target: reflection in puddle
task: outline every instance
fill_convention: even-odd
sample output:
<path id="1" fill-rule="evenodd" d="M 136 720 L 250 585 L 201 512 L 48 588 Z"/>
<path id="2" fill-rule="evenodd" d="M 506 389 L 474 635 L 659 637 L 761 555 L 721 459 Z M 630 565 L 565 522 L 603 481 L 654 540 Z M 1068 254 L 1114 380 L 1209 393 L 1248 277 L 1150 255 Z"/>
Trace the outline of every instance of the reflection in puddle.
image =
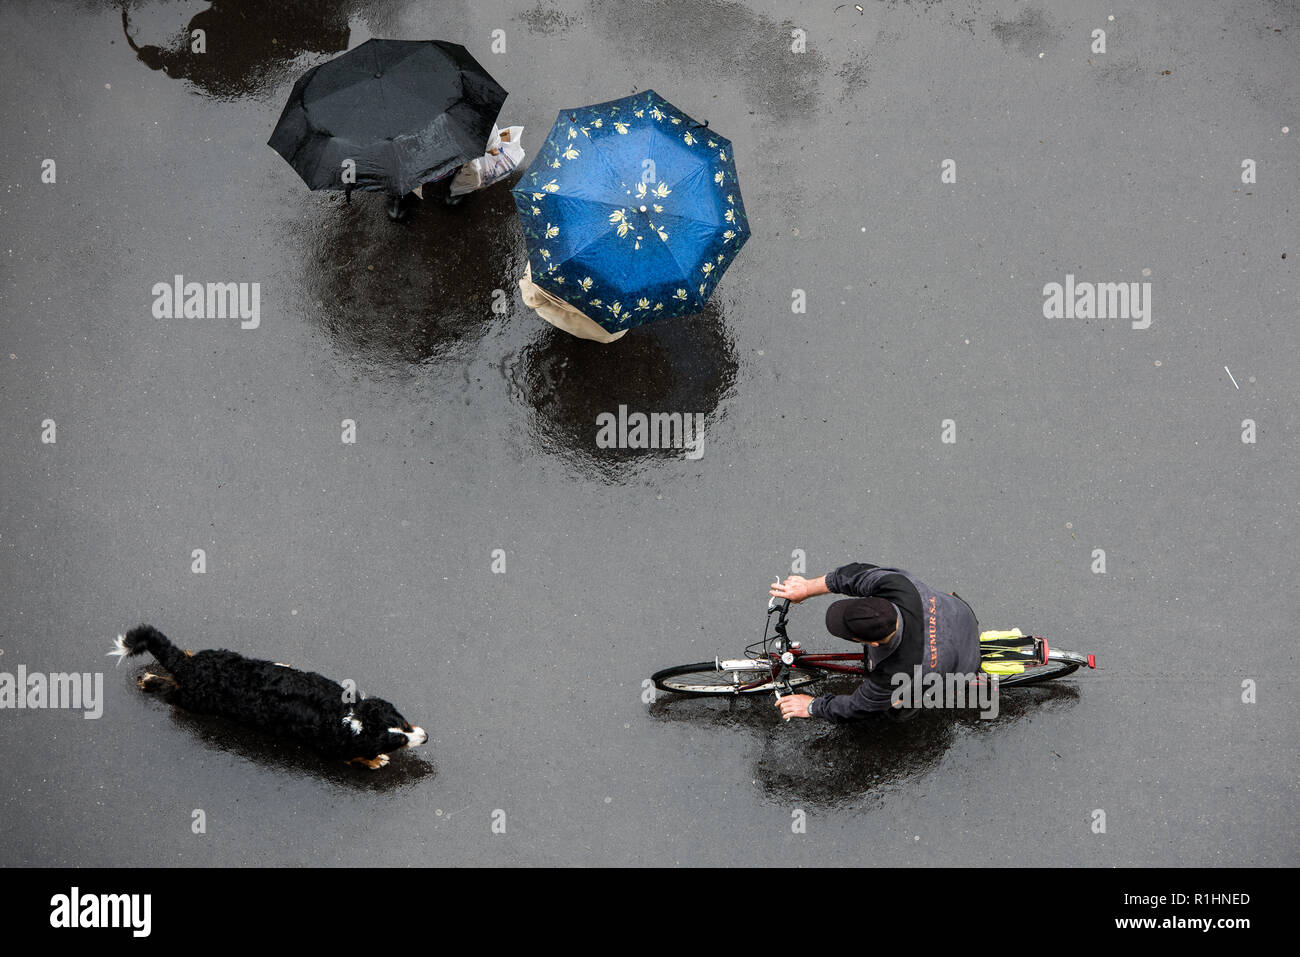
<path id="1" fill-rule="evenodd" d="M 604 413 L 617 416 L 621 405 L 630 413 L 702 413 L 711 428 L 713 414 L 735 382 L 738 365 L 725 321 L 715 298 L 700 314 L 638 326 L 617 342 L 605 345 L 578 339 L 537 320 L 538 336 L 516 356 L 502 366 L 515 397 L 531 407 L 530 438 L 538 450 L 558 453 L 589 473 L 593 472 L 609 480 L 624 478 L 653 462 L 684 459 L 682 448 L 599 448 L 597 418 Z"/>
<path id="2" fill-rule="evenodd" d="M 142 63 L 175 79 L 187 79 L 199 93 L 217 99 L 231 99 L 256 95 L 283 82 L 294 59 L 304 53 L 332 54 L 347 50 L 350 35 L 349 16 L 360 0 L 296 0 L 289 13 L 281 4 L 264 0 L 211 0 L 211 5 L 182 22 L 185 9 L 151 11 L 153 22 L 161 12 L 173 12 L 172 33 L 159 35 L 139 23 L 140 7 L 121 6 L 122 28 L 128 44 Z"/>
<path id="3" fill-rule="evenodd" d="M 681 721 L 752 732 L 761 742 L 752 773 L 771 801 L 834 808 L 862 804 L 933 770 L 961 735 L 1003 732 L 1022 718 L 1073 707 L 1080 695 L 1075 685 L 1052 683 L 1022 689 L 1009 689 L 1001 695 L 998 718 L 983 721 L 977 712 L 923 711 L 914 719 L 899 723 L 883 717 L 851 725 L 834 725 L 818 721 L 800 721 L 797 728 L 782 723 L 771 695 L 758 695 L 750 699 L 702 698 L 663 694 L 649 709 L 651 716 L 660 721 Z M 825 683 L 818 691 L 851 692 L 853 683 Z"/>
<path id="4" fill-rule="evenodd" d="M 382 197 L 354 194 L 350 206 L 337 194 L 324 205 L 320 220 L 288 240 L 291 246 L 305 248 L 308 264 L 305 280 L 307 307 L 339 347 L 359 359 L 395 371 L 463 357 L 466 348 L 478 342 L 503 316 L 493 312 L 494 300 L 510 302 L 515 292 L 509 278 L 523 271 L 523 244 L 508 182 L 473 195 L 454 208 L 433 200 L 415 205 L 404 222 L 396 225 L 387 218 Z"/>

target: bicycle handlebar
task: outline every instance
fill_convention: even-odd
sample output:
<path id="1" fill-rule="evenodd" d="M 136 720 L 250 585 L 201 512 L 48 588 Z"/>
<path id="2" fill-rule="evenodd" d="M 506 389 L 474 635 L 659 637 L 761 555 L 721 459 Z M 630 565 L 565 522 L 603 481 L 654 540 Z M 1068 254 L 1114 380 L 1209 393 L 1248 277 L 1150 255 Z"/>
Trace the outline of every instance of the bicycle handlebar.
<path id="1" fill-rule="evenodd" d="M 780 611 L 782 620 L 787 616 L 789 609 L 791 603 L 789 599 L 779 599 L 775 596 L 770 596 L 769 598 L 767 614 L 770 616 L 773 611 Z M 780 583 L 779 575 L 776 580 L 776 583 Z"/>
<path id="2" fill-rule="evenodd" d="M 787 639 L 786 634 L 786 623 L 791 603 L 790 599 L 779 599 L 775 596 L 770 596 L 768 604 L 767 614 L 769 621 L 773 612 L 778 612 L 778 618 L 775 629 L 778 646 L 784 652 Z M 782 697 L 782 687 L 789 693 L 790 689 L 786 675 L 788 671 L 788 663 L 783 661 L 778 665 L 774 665 L 774 678 L 777 678 L 773 688 L 775 696 L 778 700 Z M 764 646 L 765 653 L 769 649 L 765 629 Z"/>

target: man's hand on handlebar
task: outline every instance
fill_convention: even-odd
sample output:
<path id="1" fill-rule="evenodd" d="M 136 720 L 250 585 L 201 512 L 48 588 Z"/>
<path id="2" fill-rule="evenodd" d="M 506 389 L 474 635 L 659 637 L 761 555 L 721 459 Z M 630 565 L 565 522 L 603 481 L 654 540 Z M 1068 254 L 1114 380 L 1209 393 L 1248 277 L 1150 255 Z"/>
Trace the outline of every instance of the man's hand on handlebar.
<path id="1" fill-rule="evenodd" d="M 807 598 L 830 593 L 825 584 L 825 576 L 810 580 L 798 575 L 791 575 L 783 582 L 775 583 L 770 586 L 770 594 L 777 598 L 787 599 L 794 603 L 799 603 Z"/>
<path id="2" fill-rule="evenodd" d="M 789 694 L 779 698 L 775 705 L 780 711 L 783 719 L 788 720 L 793 717 L 810 718 L 809 707 L 813 700 L 812 696 L 801 694 Z"/>

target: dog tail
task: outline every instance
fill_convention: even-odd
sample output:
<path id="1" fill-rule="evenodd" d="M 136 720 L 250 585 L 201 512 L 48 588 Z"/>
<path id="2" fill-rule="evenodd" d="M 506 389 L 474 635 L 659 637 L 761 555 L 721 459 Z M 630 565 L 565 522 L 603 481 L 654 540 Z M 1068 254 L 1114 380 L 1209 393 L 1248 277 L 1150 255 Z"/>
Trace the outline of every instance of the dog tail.
<path id="1" fill-rule="evenodd" d="M 151 626 L 142 624 L 117 637 L 113 649 L 107 655 L 117 657 L 119 665 L 123 658 L 135 656 L 147 651 L 164 667 L 173 673 L 186 657 L 184 652 L 178 648 L 161 632 Z"/>

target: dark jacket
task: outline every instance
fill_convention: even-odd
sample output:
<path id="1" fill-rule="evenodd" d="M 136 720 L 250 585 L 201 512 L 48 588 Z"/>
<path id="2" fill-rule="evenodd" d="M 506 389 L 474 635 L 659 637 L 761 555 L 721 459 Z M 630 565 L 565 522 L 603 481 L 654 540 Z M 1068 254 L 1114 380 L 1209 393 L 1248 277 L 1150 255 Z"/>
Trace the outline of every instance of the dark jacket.
<path id="1" fill-rule="evenodd" d="M 915 716 L 915 709 L 892 706 L 891 697 L 895 692 L 894 674 L 902 673 L 912 680 L 919 665 L 922 677 L 930 672 L 968 674 L 978 673 L 980 665 L 979 625 L 972 608 L 961 598 L 934 590 L 902 569 L 853 562 L 825 575 L 829 591 L 851 597 L 883 597 L 898 607 L 902 620 L 902 634 L 885 646 L 864 648 L 868 676 L 850 696 L 828 694 L 814 700 L 810 708 L 811 716 L 839 722 L 864 718 L 873 713 L 885 712 L 899 720 Z"/>

